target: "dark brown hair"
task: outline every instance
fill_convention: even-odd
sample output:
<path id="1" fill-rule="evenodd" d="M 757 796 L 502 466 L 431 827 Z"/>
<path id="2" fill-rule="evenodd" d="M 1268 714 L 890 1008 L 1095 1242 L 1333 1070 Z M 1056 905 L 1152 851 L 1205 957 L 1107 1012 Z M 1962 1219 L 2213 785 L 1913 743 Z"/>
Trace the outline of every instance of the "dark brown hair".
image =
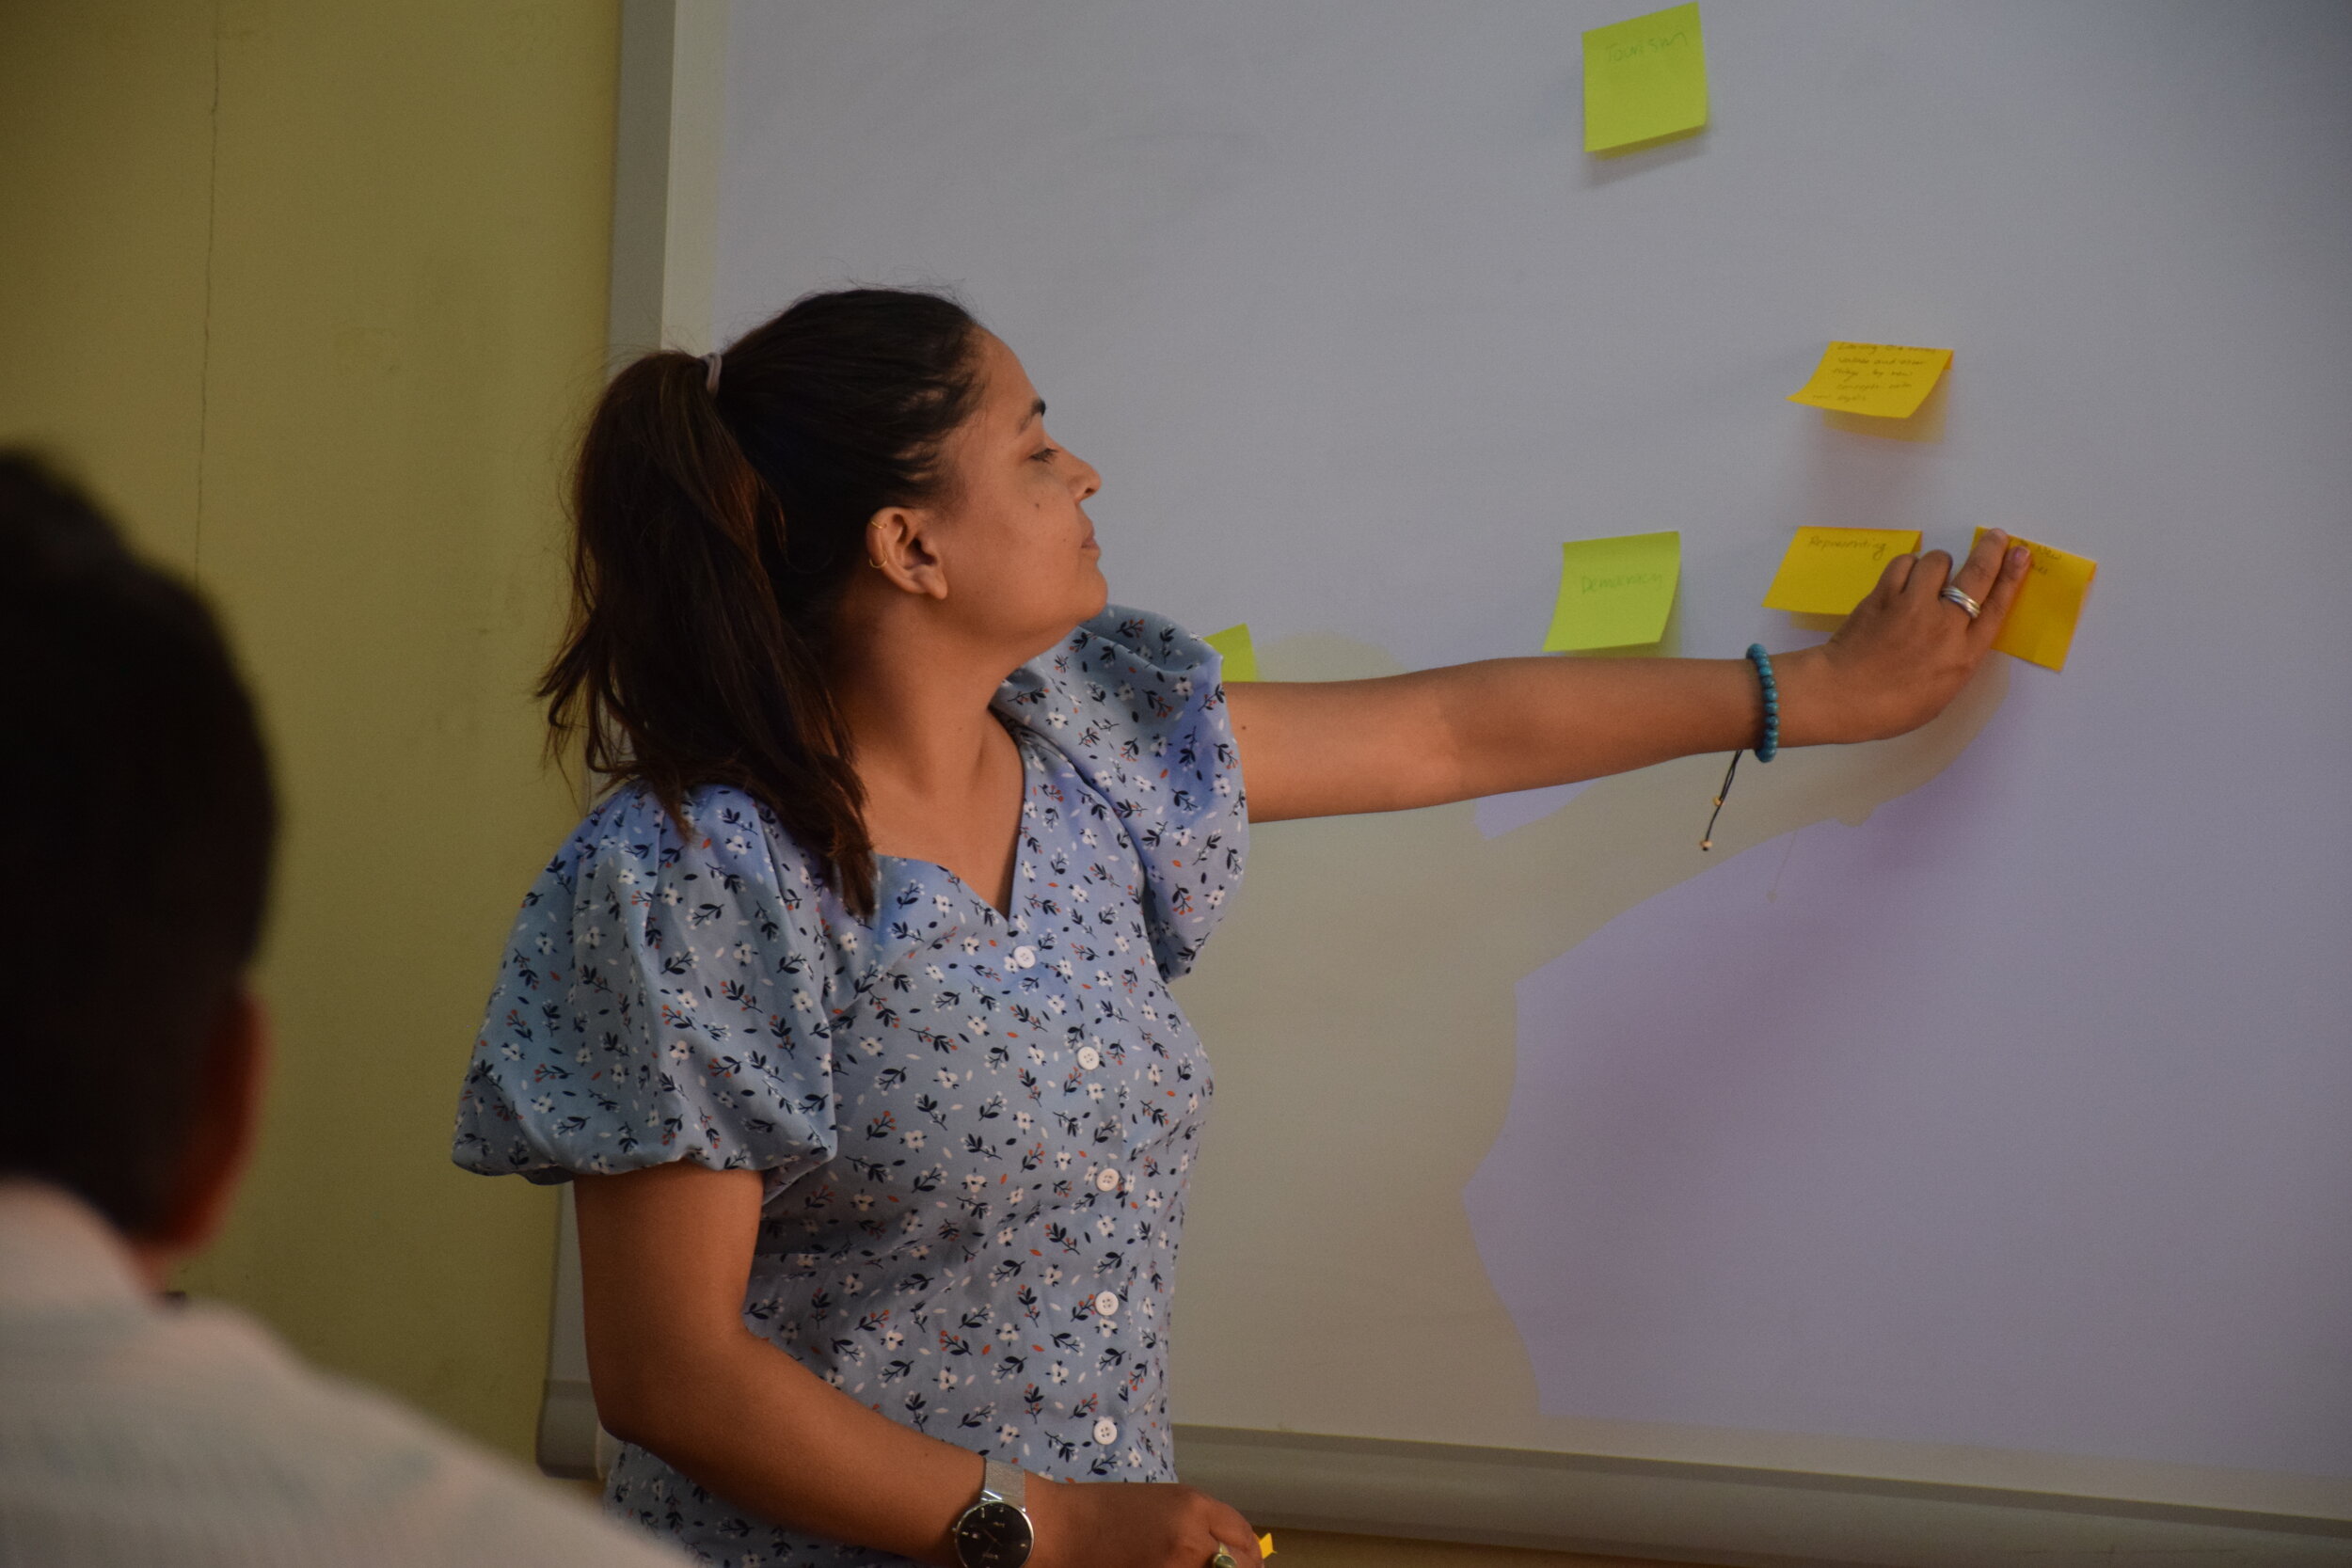
<path id="1" fill-rule="evenodd" d="M 215 1022 L 254 956 L 277 827 L 274 791 L 252 705 L 212 613 L 188 587 L 134 557 L 89 501 L 31 459 L 0 451 L 0 818 L 8 821 L 11 895 L 0 902 L 0 1170 L 49 1180 L 78 1194 L 128 1234 L 149 1234 L 170 1217 L 184 1153 L 200 1110 Z"/>
<path id="2" fill-rule="evenodd" d="M 944 491 L 940 449 L 977 404 L 979 326 L 961 306 L 936 293 L 858 288 L 805 297 L 724 351 L 714 394 L 707 362 L 675 351 L 644 355 L 615 376 L 596 410 L 580 452 L 574 494 L 574 623 L 541 688 L 556 744 L 584 733 L 586 764 L 622 784 L 642 784 L 687 832 L 685 796 L 702 784 L 738 786 L 771 811 L 859 917 L 873 915 L 875 869 L 846 729 L 829 689 L 832 614 L 849 577 L 866 562 L 867 522 L 882 508 L 936 500 Z"/>

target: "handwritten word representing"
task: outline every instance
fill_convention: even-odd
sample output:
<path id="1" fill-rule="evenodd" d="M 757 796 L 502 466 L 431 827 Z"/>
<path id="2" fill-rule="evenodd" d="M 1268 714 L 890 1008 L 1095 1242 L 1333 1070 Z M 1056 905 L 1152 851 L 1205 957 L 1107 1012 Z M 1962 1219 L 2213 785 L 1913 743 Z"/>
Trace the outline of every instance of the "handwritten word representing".
<path id="1" fill-rule="evenodd" d="M 1917 549 L 1922 536 L 1917 531 L 1804 528 L 1797 531 L 1763 601 L 1764 607 L 1802 613 L 1845 615 L 1873 589 L 1888 560 Z"/>

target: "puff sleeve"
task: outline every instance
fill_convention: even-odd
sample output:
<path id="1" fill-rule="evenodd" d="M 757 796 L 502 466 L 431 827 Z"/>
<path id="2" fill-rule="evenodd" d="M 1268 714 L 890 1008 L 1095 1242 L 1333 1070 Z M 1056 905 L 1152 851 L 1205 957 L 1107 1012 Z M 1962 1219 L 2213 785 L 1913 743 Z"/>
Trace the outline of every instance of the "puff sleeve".
<path id="1" fill-rule="evenodd" d="M 594 812 L 535 882 L 516 923 L 461 1094 L 453 1157 L 464 1168 L 554 1183 L 581 1173 L 612 1174 L 688 1158 L 710 1168 L 766 1172 L 770 1197 L 835 1152 L 829 995 L 837 982 L 812 879 L 787 837 L 741 792 L 711 787 L 690 796 L 686 833 L 642 790 L 622 791 Z"/>
<path id="2" fill-rule="evenodd" d="M 1088 784 L 1110 804 L 1142 863 L 1145 884 L 1141 902 L 1148 937 L 1167 979 L 1188 973 L 1240 882 L 1248 846 L 1247 803 L 1216 649 L 1156 614 L 1114 606 L 1078 628 L 1062 646 L 1016 672 L 999 694 L 998 708 L 1068 758 Z"/>

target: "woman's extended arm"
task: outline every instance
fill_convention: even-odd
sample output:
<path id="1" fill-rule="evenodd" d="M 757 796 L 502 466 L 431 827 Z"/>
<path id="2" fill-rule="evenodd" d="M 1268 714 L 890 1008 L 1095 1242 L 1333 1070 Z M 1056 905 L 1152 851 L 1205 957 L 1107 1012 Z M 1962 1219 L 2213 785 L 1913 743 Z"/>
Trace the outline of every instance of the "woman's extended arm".
<path id="1" fill-rule="evenodd" d="M 956 1563 L 949 1529 L 980 1491 L 983 1464 L 977 1453 L 918 1433 L 862 1405 L 745 1328 L 741 1314 L 758 1224 L 763 1177 L 677 1163 L 616 1176 L 580 1177 L 576 1182 L 589 1368 L 600 1423 L 745 1511 L 786 1524 L 935 1564 Z M 1238 1513 L 1194 1489 L 1166 1484 L 1055 1484 L 1032 1476 L 1025 1497 L 1037 1536 L 1031 1568 L 1200 1568 L 1222 1544 L 1247 1568 L 1259 1562 L 1254 1535 Z"/>
<path id="2" fill-rule="evenodd" d="M 1484 661 L 1372 680 L 1311 683 L 1238 683 L 1227 689 L 1253 821 L 1406 809 L 1598 777 L 1692 753 L 1752 746 L 1761 728 L 1760 687 L 1747 660 L 1518 658 Z M 1944 709 L 1986 656 L 2026 572 L 2026 552 L 1994 531 L 1981 541 L 1954 580 L 1984 608 L 1977 620 L 1938 596 L 1951 570 L 1946 553 L 1899 557 L 1827 644 L 1775 657 L 1783 746 L 1882 739 L 1915 728 Z"/>

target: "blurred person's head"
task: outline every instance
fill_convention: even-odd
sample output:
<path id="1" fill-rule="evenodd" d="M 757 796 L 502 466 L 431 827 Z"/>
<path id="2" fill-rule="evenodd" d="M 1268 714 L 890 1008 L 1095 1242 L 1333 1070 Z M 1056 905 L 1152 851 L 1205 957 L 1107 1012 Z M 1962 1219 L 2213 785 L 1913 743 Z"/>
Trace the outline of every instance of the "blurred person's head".
<path id="1" fill-rule="evenodd" d="M 265 1022 L 245 979 L 260 932 L 275 831 L 275 799 L 253 708 L 214 616 L 188 586 L 135 558 L 87 499 L 33 460 L 0 451 L 0 1176 L 38 1178 L 78 1195 L 121 1230 L 152 1276 L 208 1240 L 224 1216 L 252 1139 L 265 1050 Z"/>

